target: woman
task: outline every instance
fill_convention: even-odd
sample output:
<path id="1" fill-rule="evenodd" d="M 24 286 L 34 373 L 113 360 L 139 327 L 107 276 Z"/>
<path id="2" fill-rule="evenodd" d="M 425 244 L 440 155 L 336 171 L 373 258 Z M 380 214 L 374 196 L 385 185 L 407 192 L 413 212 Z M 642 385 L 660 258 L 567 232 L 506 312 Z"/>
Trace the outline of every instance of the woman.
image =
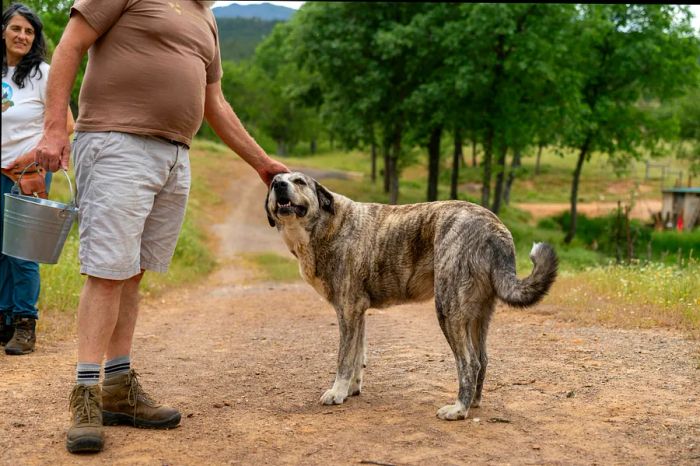
<path id="1" fill-rule="evenodd" d="M 15 3 L 11 5 L 3 12 L 2 23 L 2 153 L 0 181 L 0 238 L 2 234 L 2 224 L 4 213 L 4 194 L 9 192 L 20 172 L 28 167 L 22 188 L 23 193 L 39 195 L 45 197 L 50 179 L 45 180 L 43 172 L 32 165 L 35 155 L 33 149 L 40 140 L 43 130 L 46 90 L 49 66 L 46 62 L 46 44 L 42 32 L 43 26 L 37 15 L 24 5 Z M 35 329 L 38 316 L 37 304 L 40 286 L 39 267 L 37 263 L 0 254 L 0 344 L 5 344 L 5 353 L 11 355 L 27 354 L 34 350 L 36 338 Z M 73 119 L 70 110 L 68 116 L 68 130 L 72 133 Z"/>

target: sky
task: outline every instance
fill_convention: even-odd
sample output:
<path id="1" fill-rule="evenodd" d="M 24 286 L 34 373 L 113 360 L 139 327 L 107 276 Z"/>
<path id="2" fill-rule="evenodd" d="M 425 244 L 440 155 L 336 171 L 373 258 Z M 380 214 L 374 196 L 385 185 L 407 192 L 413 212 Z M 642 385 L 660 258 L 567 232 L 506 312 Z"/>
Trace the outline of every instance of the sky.
<path id="1" fill-rule="evenodd" d="M 305 2 L 299 1 L 217 1 L 215 6 L 226 6 L 233 3 L 243 4 L 244 5 L 252 4 L 269 3 L 284 6 L 295 9 L 299 9 Z M 690 8 L 694 17 L 692 23 L 695 30 L 700 32 L 700 5 L 691 5 Z"/>

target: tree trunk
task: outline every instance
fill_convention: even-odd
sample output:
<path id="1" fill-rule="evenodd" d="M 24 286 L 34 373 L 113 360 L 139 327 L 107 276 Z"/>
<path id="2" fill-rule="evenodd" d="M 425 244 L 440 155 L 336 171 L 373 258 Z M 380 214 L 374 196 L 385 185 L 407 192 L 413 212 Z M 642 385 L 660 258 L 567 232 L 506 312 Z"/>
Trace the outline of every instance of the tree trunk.
<path id="1" fill-rule="evenodd" d="M 317 148 L 317 141 L 314 137 L 310 142 L 310 151 L 312 155 L 316 154 Z"/>
<path id="2" fill-rule="evenodd" d="M 567 245 L 572 241 L 576 232 L 577 210 L 577 199 L 579 183 L 581 173 L 583 164 L 587 155 L 590 142 L 590 137 L 588 137 L 580 148 L 580 152 L 574 174 L 572 185 L 571 196 L 570 200 L 571 204 L 570 217 L 570 223 L 569 230 L 564 240 Z"/>
<path id="3" fill-rule="evenodd" d="M 277 154 L 280 156 L 287 156 L 287 148 L 284 140 L 280 139 L 279 139 L 275 142 L 277 142 Z"/>
<path id="4" fill-rule="evenodd" d="M 507 152 L 507 146 L 503 145 L 502 147 L 499 147 L 499 153 L 497 161 L 497 172 L 493 203 L 491 210 L 497 215 L 499 214 L 503 198 L 503 191 L 505 171 L 505 164 Z"/>
<path id="5" fill-rule="evenodd" d="M 477 155 L 476 150 L 477 142 L 476 137 L 473 137 L 471 141 L 472 143 L 472 167 L 476 167 L 477 165 Z"/>
<path id="6" fill-rule="evenodd" d="M 391 171 L 390 167 L 391 163 L 390 148 L 390 141 L 385 139 L 382 149 L 383 153 L 384 165 L 384 193 L 390 193 L 390 175 Z"/>
<path id="7" fill-rule="evenodd" d="M 428 144 L 429 164 L 427 199 L 428 202 L 437 200 L 439 175 L 440 169 L 440 145 L 441 141 L 442 127 L 440 125 L 431 132 L 430 139 Z"/>
<path id="8" fill-rule="evenodd" d="M 517 168 L 521 166 L 521 149 L 514 149 L 513 159 L 506 184 L 504 195 L 504 201 L 506 205 L 509 205 L 511 188 L 515 178 L 516 174 Z"/>
<path id="9" fill-rule="evenodd" d="M 492 159 L 493 139 L 493 128 L 489 128 L 487 132 L 484 147 L 483 169 L 482 182 L 482 188 L 481 205 L 488 208 L 490 199 L 491 164 Z"/>
<path id="10" fill-rule="evenodd" d="M 376 182 L 376 163 L 377 155 L 376 144 L 374 140 L 375 139 L 372 139 L 371 146 L 371 180 L 373 184 Z"/>
<path id="11" fill-rule="evenodd" d="M 536 159 L 535 175 L 539 175 L 540 173 L 540 167 L 541 155 L 544 144 L 543 143 L 539 143 Z"/>
<path id="12" fill-rule="evenodd" d="M 392 146 L 392 151 L 390 157 L 390 189 L 389 193 L 390 197 L 389 200 L 390 204 L 394 205 L 398 203 L 399 191 L 398 162 L 401 149 L 401 131 L 397 130 Z"/>
<path id="13" fill-rule="evenodd" d="M 460 162 L 463 158 L 462 144 L 463 144 L 461 131 L 459 129 L 455 129 L 454 136 L 454 148 L 452 170 L 451 182 L 450 199 L 458 199 L 458 188 L 459 172 Z"/>

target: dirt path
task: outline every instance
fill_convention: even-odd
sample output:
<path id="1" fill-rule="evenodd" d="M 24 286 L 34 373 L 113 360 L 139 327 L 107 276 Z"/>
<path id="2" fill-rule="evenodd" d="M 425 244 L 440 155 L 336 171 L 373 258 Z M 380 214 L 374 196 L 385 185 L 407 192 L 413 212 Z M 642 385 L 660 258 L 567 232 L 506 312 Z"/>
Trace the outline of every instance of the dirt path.
<path id="1" fill-rule="evenodd" d="M 224 259 L 224 266 L 200 286 L 178 290 L 143 304 L 133 357 L 147 388 L 183 411 L 181 427 L 170 431 L 141 430 L 125 427 L 108 427 L 105 452 L 91 456 L 70 456 L 64 448 L 65 430 L 68 424 L 67 399 L 73 382 L 76 346 L 74 341 L 38 345 L 38 351 L 26 357 L 0 356 L 0 465 L 62 464 L 157 465 L 264 464 L 653 464 L 696 465 L 700 463 L 700 371 L 696 344 L 667 331 L 630 331 L 578 326 L 551 319 L 542 313 L 499 309 L 492 324 L 489 343 L 490 361 L 482 405 L 461 422 L 443 422 L 434 417 L 437 409 L 454 398 L 457 385 L 453 359 L 436 321 L 431 303 L 368 312 L 369 362 L 363 394 L 337 407 L 320 406 L 317 399 L 333 382 L 338 335 L 333 310 L 306 284 L 254 283 Z M 263 189 L 242 163 L 239 176 L 231 181 L 231 211 L 216 228 L 223 258 L 232 260 L 239 251 L 274 251 L 287 254 L 262 212 Z"/>
<path id="2" fill-rule="evenodd" d="M 530 212 L 535 220 L 556 215 L 570 210 L 570 203 L 516 203 L 515 206 L 526 211 Z M 640 199 L 636 201 L 630 213 L 630 217 L 647 222 L 651 220 L 652 215 L 662 210 L 662 204 L 661 200 Z M 618 207 L 617 202 L 604 202 L 583 202 L 577 204 L 577 212 L 592 217 L 608 215 Z"/>

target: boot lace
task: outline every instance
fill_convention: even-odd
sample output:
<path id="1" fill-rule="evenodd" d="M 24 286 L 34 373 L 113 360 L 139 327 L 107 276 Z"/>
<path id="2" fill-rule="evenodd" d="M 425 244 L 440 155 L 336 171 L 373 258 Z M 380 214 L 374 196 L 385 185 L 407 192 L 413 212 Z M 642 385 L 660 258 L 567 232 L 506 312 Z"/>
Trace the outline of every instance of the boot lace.
<path id="1" fill-rule="evenodd" d="M 76 423 L 85 423 L 86 418 L 88 424 L 91 424 L 94 418 L 97 423 L 101 412 L 97 398 L 88 387 L 78 385 L 73 388 L 70 399 L 70 406 L 71 410 L 75 410 L 76 419 Z"/>
<path id="2" fill-rule="evenodd" d="M 15 332 L 14 339 L 18 341 L 19 342 L 27 343 L 28 342 L 32 339 L 32 334 L 31 329 L 25 328 L 18 326 L 15 328 Z"/>
<path id="3" fill-rule="evenodd" d="M 133 369 L 131 369 L 128 375 L 127 382 L 129 385 L 129 390 L 127 400 L 130 406 L 134 408 L 133 418 L 136 423 L 137 406 L 139 401 L 152 405 L 156 405 L 157 404 L 143 388 L 138 380 L 139 374 Z"/>
<path id="4" fill-rule="evenodd" d="M 30 323 L 20 320 L 15 326 L 15 331 L 13 339 L 21 343 L 28 343 L 32 338 L 32 327 Z"/>

